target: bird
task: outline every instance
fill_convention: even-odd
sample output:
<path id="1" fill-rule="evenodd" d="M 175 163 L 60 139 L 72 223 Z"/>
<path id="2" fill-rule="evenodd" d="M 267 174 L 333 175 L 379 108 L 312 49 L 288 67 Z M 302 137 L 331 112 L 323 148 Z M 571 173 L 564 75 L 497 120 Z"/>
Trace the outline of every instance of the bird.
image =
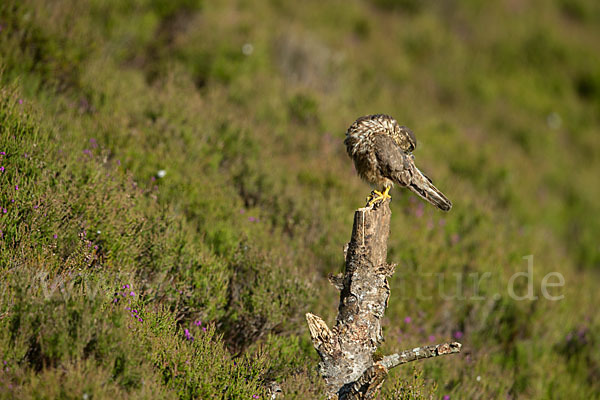
<path id="1" fill-rule="evenodd" d="M 367 207 L 391 197 L 388 193 L 394 184 L 407 188 L 429 203 L 444 211 L 449 211 L 452 206 L 451 201 L 439 190 L 435 187 L 430 179 L 416 167 L 413 153 L 417 143 L 415 135 L 409 128 L 399 125 L 397 121 L 389 115 L 381 114 L 374 114 L 358 118 L 347 130 L 344 142 L 348 154 L 353 161 L 356 169 L 361 178 L 371 184 L 383 187 L 383 191 L 373 190 L 367 200 Z"/>

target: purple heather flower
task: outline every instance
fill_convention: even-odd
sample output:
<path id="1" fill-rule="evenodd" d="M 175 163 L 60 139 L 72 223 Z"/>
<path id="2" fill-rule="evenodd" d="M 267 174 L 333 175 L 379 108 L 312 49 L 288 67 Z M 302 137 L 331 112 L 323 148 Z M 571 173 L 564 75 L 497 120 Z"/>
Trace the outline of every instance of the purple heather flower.
<path id="1" fill-rule="evenodd" d="M 0 166 L 0 172 L 4 172 L 5 171 L 5 167 L 4 166 Z"/>
<path id="2" fill-rule="evenodd" d="M 460 239 L 460 238 L 459 234 L 455 233 L 453 234 L 452 234 L 451 238 L 451 242 L 453 245 L 457 244 Z"/>
<path id="3" fill-rule="evenodd" d="M 6 155 L 6 152 L 5 151 L 1 151 L 0 154 L 1 155 Z"/>
<path id="4" fill-rule="evenodd" d="M 138 321 L 141 322 L 143 322 L 143 319 L 140 317 L 138 317 Z"/>
<path id="5" fill-rule="evenodd" d="M 133 309 L 133 313 L 138 313 L 138 310 L 137 309 Z"/>
<path id="6" fill-rule="evenodd" d="M 117 159 L 116 161 L 117 165 L 119 165 L 120 167 L 121 163 L 120 160 Z"/>
<path id="7" fill-rule="evenodd" d="M 191 334 L 189 330 L 186 328 L 184 331 L 184 332 L 186 339 L 193 341 L 194 339 L 194 338 Z"/>
<path id="8" fill-rule="evenodd" d="M 23 99 L 19 99 L 19 104 L 23 104 Z"/>
<path id="9" fill-rule="evenodd" d="M 130 293 L 130 296 L 135 296 L 135 294 L 132 290 Z"/>
<path id="10" fill-rule="evenodd" d="M 53 237 L 55 239 L 57 239 L 57 234 L 54 234 Z"/>
<path id="11" fill-rule="evenodd" d="M 91 152 L 89 149 L 84 149 L 83 152 L 85 154 L 91 156 L 92 153 Z"/>
<path id="12" fill-rule="evenodd" d="M 406 324 L 410 324 L 412 320 L 410 316 L 406 316 L 408 317 L 405 317 L 404 321 Z"/>
<path id="13" fill-rule="evenodd" d="M 454 337 L 457 339 L 461 339 L 463 336 L 463 332 L 461 331 L 458 331 L 454 332 Z"/>
<path id="14" fill-rule="evenodd" d="M 430 342 L 435 342 L 436 338 L 436 336 L 434 335 L 429 335 L 428 339 L 429 339 Z"/>
<path id="15" fill-rule="evenodd" d="M 255 394 L 255 395 L 252 396 L 253 399 L 258 399 L 259 397 L 259 396 Z"/>
<path id="16" fill-rule="evenodd" d="M 418 218 L 422 217 L 424 213 L 424 207 L 423 203 L 419 203 L 415 211 L 415 216 Z"/>
<path id="17" fill-rule="evenodd" d="M 98 250 L 98 246 L 96 245 L 94 245 L 94 249 L 97 250 Z"/>
<path id="18" fill-rule="evenodd" d="M 19 189 L 18 185 L 15 185 L 15 190 L 19 190 Z"/>
<path id="19" fill-rule="evenodd" d="M 443 398 L 443 400 L 450 400 L 450 396 L 448 395 L 444 395 Z"/>
<path id="20" fill-rule="evenodd" d="M 94 138 L 90 138 L 89 140 L 90 144 L 92 147 L 93 148 L 97 148 L 98 146 L 98 145 L 95 139 Z"/>
<path id="21" fill-rule="evenodd" d="M 206 327 L 202 327 L 203 332 L 206 332 L 207 330 L 207 328 Z"/>
<path id="22" fill-rule="evenodd" d="M 245 213 L 245 209 L 240 209 L 239 212 L 240 214 L 244 214 Z"/>
<path id="23" fill-rule="evenodd" d="M 7 209 L 5 208 L 3 208 L 2 211 L 5 215 L 7 213 Z"/>
<path id="24" fill-rule="evenodd" d="M 201 320 L 197 320 L 193 323 L 197 326 L 201 326 L 202 324 Z"/>

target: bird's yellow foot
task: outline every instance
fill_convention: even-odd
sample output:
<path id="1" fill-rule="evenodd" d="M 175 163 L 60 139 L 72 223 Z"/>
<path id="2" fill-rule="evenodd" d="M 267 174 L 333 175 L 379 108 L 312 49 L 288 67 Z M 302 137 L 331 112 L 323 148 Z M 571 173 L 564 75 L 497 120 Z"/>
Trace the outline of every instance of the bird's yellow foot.
<path id="1" fill-rule="evenodd" d="M 389 194 L 390 187 L 386 187 L 384 191 L 382 192 L 376 191 L 378 190 L 373 190 L 369 196 L 367 198 L 367 202 L 366 207 L 369 207 L 373 205 L 378 202 L 383 201 L 387 199 L 391 199 L 391 197 Z"/>

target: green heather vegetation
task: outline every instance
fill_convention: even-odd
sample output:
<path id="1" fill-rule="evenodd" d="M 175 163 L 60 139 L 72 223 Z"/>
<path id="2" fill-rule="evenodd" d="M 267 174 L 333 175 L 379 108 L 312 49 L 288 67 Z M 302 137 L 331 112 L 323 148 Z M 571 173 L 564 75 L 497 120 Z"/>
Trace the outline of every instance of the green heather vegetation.
<path id="1" fill-rule="evenodd" d="M 442 213 L 401 189 L 394 189 L 388 261 L 398 263 L 384 325 L 383 354 L 456 339 L 463 343 L 463 353 L 393 369 L 380 397 L 420 399 L 600 399 L 600 293 L 600 3 L 594 0 L 468 1 L 392 0 L 315 1 L 83 0 L 1 0 L 0 7 L 0 398 L 39 399 L 267 399 L 269 382 L 278 381 L 286 399 L 319 399 L 323 386 L 303 315 L 310 310 L 334 325 L 338 295 L 326 278 L 343 267 L 342 247 L 350 237 L 354 210 L 362 206 L 370 188 L 358 178 L 343 145 L 345 130 L 358 116 L 385 112 L 413 130 L 419 140 L 415 160 L 455 204 L 450 213 Z M 551 272 L 561 273 L 565 285 L 543 288 L 544 277 Z M 528 255 L 533 255 L 530 282 L 514 273 L 528 271 Z M 558 275 L 550 275 L 546 283 L 560 283 Z"/>

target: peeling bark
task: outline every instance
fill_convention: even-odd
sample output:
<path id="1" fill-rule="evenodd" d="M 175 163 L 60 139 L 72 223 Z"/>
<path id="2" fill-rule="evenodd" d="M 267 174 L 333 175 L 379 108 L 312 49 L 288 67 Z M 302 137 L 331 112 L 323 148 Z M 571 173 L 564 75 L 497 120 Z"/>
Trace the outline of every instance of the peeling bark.
<path id="1" fill-rule="evenodd" d="M 383 340 L 381 321 L 388 303 L 390 289 L 387 280 L 394 272 L 395 266 L 386 262 L 391 212 L 389 205 L 390 200 L 386 200 L 369 207 L 358 209 L 355 213 L 351 240 L 344 250 L 346 264 L 345 273 L 329 277 L 330 282 L 341 292 L 335 328 L 331 328 L 319 317 L 309 312 L 306 316 L 313 344 L 321 359 L 320 372 L 326 383 L 328 398 L 341 400 L 358 399 L 371 399 L 375 397 L 386 378 L 389 369 L 404 363 L 421 359 L 459 352 L 461 345 L 457 343 L 449 343 L 406 350 L 394 355 L 387 356 L 377 362 L 373 361 L 373 355 Z"/>

